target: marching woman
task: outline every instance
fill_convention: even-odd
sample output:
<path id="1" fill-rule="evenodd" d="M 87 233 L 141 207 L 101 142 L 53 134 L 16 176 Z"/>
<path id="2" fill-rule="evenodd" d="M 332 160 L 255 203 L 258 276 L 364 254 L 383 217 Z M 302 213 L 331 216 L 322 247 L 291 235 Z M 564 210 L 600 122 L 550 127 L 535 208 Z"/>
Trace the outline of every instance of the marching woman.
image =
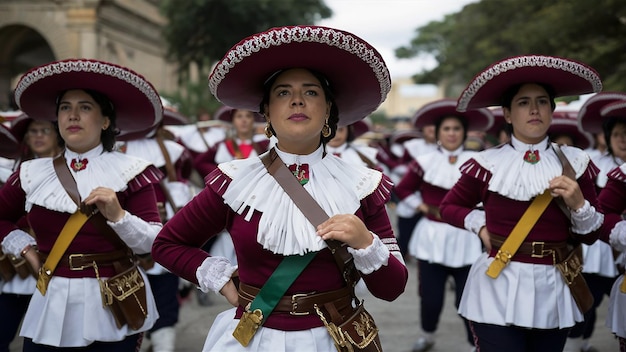
<path id="1" fill-rule="evenodd" d="M 598 199 L 607 217 L 607 223 L 614 225 L 608 236 L 602 238 L 605 242 L 609 243 L 618 255 L 615 262 L 623 269 L 626 264 L 626 221 L 622 219 L 626 209 L 626 163 L 608 172 L 606 185 L 600 192 Z M 609 310 L 606 320 L 606 324 L 619 340 L 620 352 L 626 352 L 626 322 L 624 318 L 626 314 L 626 284 L 623 273 L 613 283 L 609 297 Z M 626 117 L 626 101 L 618 101 L 604 106 L 600 111 L 600 115 L 604 118 L 614 118 L 618 120 L 622 127 Z M 615 129 L 620 133 L 613 132 L 612 137 L 620 139 L 618 145 L 623 146 L 626 140 L 626 135 L 623 129 Z M 612 143 L 608 148 L 615 147 Z"/>
<path id="2" fill-rule="evenodd" d="M 333 137 L 338 125 L 349 125 L 374 111 L 385 98 L 390 88 L 389 73 L 380 54 L 368 44 L 352 34 L 332 28 L 312 26 L 276 27 L 246 38 L 232 48 L 217 65 L 209 78 L 209 87 L 216 98 L 226 105 L 249 110 L 259 110 L 266 118 L 267 133 L 277 137 L 276 147 L 260 156 L 223 163 L 205 178 L 207 187 L 164 226 L 153 246 L 153 257 L 167 268 L 198 285 L 204 291 L 220 292 L 236 307 L 217 316 L 204 345 L 204 351 L 332 351 L 336 344 L 352 344 L 335 333 L 333 339 L 327 330 L 339 325 L 360 344 L 381 350 L 374 323 L 361 304 L 356 307 L 353 286 L 360 275 L 374 296 L 391 301 L 403 293 L 407 279 L 407 271 L 397 247 L 385 206 L 390 195 L 391 183 L 381 172 L 362 166 L 348 163 L 325 151 L 325 144 Z M 237 255 L 238 268 L 223 258 L 210 256 L 199 248 L 209 238 L 225 228 L 231 234 Z M 355 265 L 344 266 L 345 261 L 336 257 L 341 253 L 347 254 L 344 258 Z M 237 268 L 239 289 L 231 277 Z M 354 333 L 358 325 L 361 335 Z M 302 212 L 296 203 L 306 209 Z"/>
<path id="3" fill-rule="evenodd" d="M 443 307 L 446 284 L 450 276 L 454 279 L 456 292 L 455 305 L 457 309 L 471 264 L 478 258 L 482 251 L 481 242 L 474 234 L 466 230 L 454 227 L 442 221 L 439 212 L 439 205 L 447 192 L 461 176 L 459 166 L 474 156 L 475 152 L 464 150 L 464 143 L 469 129 L 478 131 L 488 129 L 493 122 L 493 117 L 487 108 L 460 113 L 456 111 L 456 99 L 441 99 L 426 104 L 416 112 L 415 119 L 421 123 L 434 125 L 438 150 L 420 156 L 409 163 L 409 170 L 394 190 L 400 199 L 413 208 L 426 215 L 414 227 L 408 249 L 410 254 L 418 260 L 418 292 L 420 299 L 420 318 L 422 333 L 413 347 L 412 351 L 421 352 L 429 350 L 435 343 L 435 334 Z M 473 345 L 473 337 L 465 321 L 468 344 Z"/>
<path id="4" fill-rule="evenodd" d="M 18 83 L 15 96 L 20 109 L 29 115 L 57 121 L 58 131 L 67 148 L 56 158 L 39 158 L 24 162 L 0 191 L 0 232 L 3 250 L 26 259 L 39 272 L 37 287 L 29 304 L 20 333 L 24 338 L 24 351 L 50 351 L 78 349 L 82 351 L 135 351 L 140 343 L 141 332 L 148 330 L 158 317 L 148 280 L 134 265 L 134 253 L 148 253 L 161 225 L 157 209 L 153 184 L 159 182 L 162 174 L 148 162 L 113 151 L 117 128 L 127 131 L 142 130 L 158 124 L 162 118 L 162 107 L 157 93 L 149 82 L 129 69 L 101 61 L 76 59 L 49 63 L 27 72 Z M 37 240 L 16 227 L 16 223 L 23 216 L 27 217 Z M 129 285 L 120 293 L 122 283 Z"/>
<path id="5" fill-rule="evenodd" d="M 509 58 L 493 64 L 475 77 L 460 96 L 457 107 L 459 111 L 498 105 L 502 106 L 506 122 L 512 125 L 511 142 L 480 152 L 461 166 L 461 178 L 447 194 L 440 207 L 442 219 L 455 226 L 469 230 L 479 235 L 488 251 L 472 265 L 461 300 L 459 313 L 470 321 L 476 347 L 479 351 L 562 351 L 569 329 L 583 318 L 583 311 L 590 307 L 590 295 L 579 272 L 581 259 L 578 250 L 571 250 L 567 241 L 572 240 L 593 243 L 603 231 L 603 214 L 599 212 L 593 180 L 598 171 L 584 151 L 574 147 L 559 147 L 549 142 L 547 134 L 555 107 L 555 97 L 584 94 L 601 90 L 601 82 L 596 72 L 584 64 L 564 58 L 530 55 Z"/>
<path id="6" fill-rule="evenodd" d="M 378 149 L 365 145 L 358 145 L 353 141 L 370 131 L 370 123 L 367 118 L 353 123 L 352 125 L 338 127 L 334 138 L 327 143 L 326 151 L 350 163 L 354 163 L 381 171 L 384 170 L 378 165 L 377 158 Z"/>
<path id="7" fill-rule="evenodd" d="M 596 134 L 602 134 L 607 142 L 607 153 L 602 154 L 598 153 L 591 159 L 600 170 L 595 181 L 597 191 L 600 192 L 606 185 L 609 173 L 614 169 L 622 165 L 626 157 L 626 116 L 616 116 L 612 114 L 605 116 L 601 115 L 601 111 L 613 102 L 626 101 L 626 94 L 615 92 L 600 92 L 587 100 L 581 107 L 577 115 L 577 123 L 583 130 Z M 615 280 L 619 274 L 615 262 L 613 251 L 610 245 L 602 241 L 597 241 L 590 245 L 583 244 L 583 256 L 584 260 L 583 275 L 588 284 L 594 298 L 594 305 L 585 315 L 584 321 L 576 324 L 570 332 L 566 345 L 565 351 L 585 352 L 591 349 L 590 339 L 595 329 L 597 308 L 602 302 L 604 296 L 609 297 Z M 592 136 L 590 142 L 578 146 L 582 149 L 586 149 L 593 141 Z M 577 136 L 573 131 L 568 131 L 567 135 Z"/>

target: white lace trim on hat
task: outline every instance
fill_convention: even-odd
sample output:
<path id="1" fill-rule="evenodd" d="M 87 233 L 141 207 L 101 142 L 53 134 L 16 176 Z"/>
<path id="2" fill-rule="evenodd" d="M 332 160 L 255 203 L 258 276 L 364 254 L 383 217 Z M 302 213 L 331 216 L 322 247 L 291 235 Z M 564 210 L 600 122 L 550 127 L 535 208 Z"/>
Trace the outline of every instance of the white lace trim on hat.
<path id="1" fill-rule="evenodd" d="M 485 172 L 491 173 L 488 190 L 514 200 L 527 201 L 544 192 L 548 187 L 550 180 L 562 174 L 563 170 L 560 160 L 548 142 L 547 138 L 535 145 L 528 145 L 512 137 L 511 144 L 505 144 L 498 148 L 493 148 L 477 153 L 474 158 L 483 169 L 476 167 L 471 163 L 465 164 L 460 171 L 479 179 L 487 179 Z M 576 147 L 560 146 L 576 173 L 576 178 L 580 177 L 586 170 L 590 160 L 588 154 Z M 524 154 L 530 149 L 539 151 L 540 161 L 533 165 L 524 160 Z"/>
<path id="2" fill-rule="evenodd" d="M 316 234 L 316 230 L 272 176 L 267 171 L 260 159 L 255 157 L 219 164 L 220 170 L 232 180 L 222 199 L 238 214 L 245 214 L 245 219 L 249 221 L 255 209 L 261 213 L 256 241 L 266 249 L 281 255 L 299 255 L 320 250 L 326 246 L 322 238 Z M 304 187 L 313 197 L 329 216 L 340 214 L 354 214 L 360 206 L 360 201 L 377 190 L 383 178 L 380 172 L 361 166 L 349 164 L 339 158 L 329 155 L 322 159 L 322 148 L 309 155 L 295 155 L 277 151 L 282 160 L 288 165 L 299 162 L 309 164 L 309 180 Z M 391 190 L 391 184 L 383 185 Z M 220 182 L 216 179 L 208 182 Z"/>
<path id="3" fill-rule="evenodd" d="M 457 110 L 462 111 L 466 111 L 468 104 L 482 87 L 488 82 L 502 73 L 524 67 L 545 67 L 557 69 L 571 73 L 587 80 L 592 86 L 594 92 L 599 92 L 602 88 L 601 80 L 595 72 L 589 68 L 579 63 L 565 59 L 556 57 L 534 55 L 509 58 L 497 63 L 483 71 L 477 76 L 473 80 L 463 92 L 458 102 Z"/>
<path id="4" fill-rule="evenodd" d="M 423 180 L 429 184 L 445 189 L 451 189 L 461 176 L 460 167 L 468 160 L 476 155 L 476 152 L 466 151 L 461 147 L 456 150 L 451 152 L 442 148 L 427 154 L 419 156 L 416 160 L 419 164 L 423 171 Z M 457 161 L 453 164 L 450 163 L 449 156 L 457 155 Z"/>
<path id="5" fill-rule="evenodd" d="M 369 65 L 379 82 L 381 94 L 379 104 L 383 102 L 391 88 L 391 82 L 389 73 L 383 60 L 376 51 L 366 45 L 358 38 L 344 32 L 329 28 L 317 27 L 282 27 L 255 35 L 244 42 L 231 49 L 224 58 L 215 68 L 209 80 L 209 87 L 212 94 L 216 96 L 217 88 L 228 72 L 240 62 L 255 52 L 274 46 L 295 42 L 308 42 L 323 43 L 343 50 L 356 56 Z"/>
<path id="6" fill-rule="evenodd" d="M 117 152 L 102 152 L 102 145 L 80 156 L 88 159 L 87 167 L 83 170 L 76 172 L 69 170 L 76 181 L 81 199 L 85 199 L 94 188 L 101 187 L 109 188 L 116 192 L 124 191 L 127 187 L 129 182 L 148 167 L 150 163 L 142 159 L 130 156 Z M 33 205 L 38 205 L 51 210 L 62 212 L 73 213 L 77 210 L 77 206 L 69 196 L 60 182 L 55 171 L 52 158 L 39 158 L 22 163 L 20 170 L 20 179 L 22 188 L 26 194 L 25 210 L 29 212 Z M 68 166 L 72 158 L 76 158 L 77 154 L 66 149 L 65 156 Z"/>
<path id="7" fill-rule="evenodd" d="M 70 72 L 78 72 L 95 73 L 114 77 L 123 81 L 133 86 L 141 91 L 150 101 L 156 114 L 160 114 L 162 110 L 162 106 L 160 97 L 151 84 L 142 77 L 125 68 L 118 66 L 96 61 L 86 60 L 73 60 L 67 61 L 56 62 L 39 67 L 24 75 L 15 90 L 16 101 L 19 102 L 22 94 L 29 86 L 44 78 L 55 75 Z"/>

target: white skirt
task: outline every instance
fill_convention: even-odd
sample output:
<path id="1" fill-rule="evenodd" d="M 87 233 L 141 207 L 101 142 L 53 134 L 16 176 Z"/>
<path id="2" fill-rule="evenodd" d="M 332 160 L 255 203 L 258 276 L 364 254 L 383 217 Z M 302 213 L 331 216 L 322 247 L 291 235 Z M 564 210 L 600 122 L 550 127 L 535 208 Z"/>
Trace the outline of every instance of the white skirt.
<path id="1" fill-rule="evenodd" d="M 576 322 L 583 321 L 583 315 L 578 308 L 572 296 L 569 288 L 562 278 L 561 274 L 555 266 L 517 262 L 511 261 L 495 280 L 485 274 L 493 259 L 485 252 L 472 266 L 462 296 L 458 312 L 467 319 L 472 321 L 502 326 L 511 325 L 529 328 L 548 329 L 572 327 Z"/>
<path id="2" fill-rule="evenodd" d="M 239 321 L 238 319 L 234 319 L 236 308 L 232 308 L 217 315 L 205 341 L 202 352 L 221 352 L 225 351 L 234 352 L 242 351 L 249 352 L 253 351 L 260 352 L 325 352 L 336 351 L 334 344 L 328 332 L 325 327 L 320 327 L 306 330 L 296 331 L 285 331 L 262 327 L 259 328 L 247 347 L 243 347 L 232 335 Z"/>
<path id="3" fill-rule="evenodd" d="M 24 295 L 32 295 L 36 287 L 36 279 L 31 276 L 26 277 L 28 278 L 22 279 L 17 274 L 14 278 L 7 282 L 0 280 L 0 293 L 6 293 Z"/>
<path id="4" fill-rule="evenodd" d="M 621 275 L 615 282 L 612 288 L 609 300 L 608 314 L 607 315 L 605 325 L 610 328 L 613 333 L 622 338 L 626 338 L 626 293 L 620 292 L 620 287 L 624 279 L 624 275 Z"/>
<path id="5" fill-rule="evenodd" d="M 123 340 L 127 336 L 149 330 L 159 317 L 149 283 L 145 274 L 140 270 L 146 286 L 148 313 L 144 325 L 138 330 L 132 330 L 127 325 L 118 330 L 113 316 L 108 308 L 103 307 L 99 284 L 96 278 L 69 278 L 53 276 L 50 282 L 45 296 L 35 289 L 24 319 L 20 335 L 31 339 L 38 344 L 60 347 L 77 347 L 86 346 L 96 341 L 110 342 Z"/>
<path id="6" fill-rule="evenodd" d="M 453 268 L 457 268 L 473 264 L 482 252 L 482 246 L 479 237 L 472 232 L 452 226 L 448 224 L 431 220 L 423 216 L 415 227 L 411 236 L 408 247 L 409 254 L 419 259 Z"/>
<path id="7" fill-rule="evenodd" d="M 585 273 L 589 273 L 611 278 L 617 277 L 618 273 L 613 255 L 612 249 L 610 245 L 599 240 L 590 245 L 582 244 L 584 261 L 583 272 Z"/>

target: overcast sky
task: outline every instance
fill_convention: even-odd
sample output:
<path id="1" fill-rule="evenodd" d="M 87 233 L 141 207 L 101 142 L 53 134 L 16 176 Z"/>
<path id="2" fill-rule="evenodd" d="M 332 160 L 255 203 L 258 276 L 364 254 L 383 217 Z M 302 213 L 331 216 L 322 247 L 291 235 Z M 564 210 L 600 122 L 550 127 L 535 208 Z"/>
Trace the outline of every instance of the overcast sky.
<path id="1" fill-rule="evenodd" d="M 408 77 L 423 70 L 432 68 L 436 62 L 431 58 L 396 59 L 394 53 L 396 48 L 407 45 L 416 35 L 416 29 L 433 21 L 442 21 L 445 15 L 458 12 L 467 4 L 479 1 L 477 0 L 325 0 L 326 4 L 333 10 L 333 17 L 320 22 L 319 25 L 341 29 L 352 33 L 367 41 L 379 51 L 389 68 L 392 78 Z"/>

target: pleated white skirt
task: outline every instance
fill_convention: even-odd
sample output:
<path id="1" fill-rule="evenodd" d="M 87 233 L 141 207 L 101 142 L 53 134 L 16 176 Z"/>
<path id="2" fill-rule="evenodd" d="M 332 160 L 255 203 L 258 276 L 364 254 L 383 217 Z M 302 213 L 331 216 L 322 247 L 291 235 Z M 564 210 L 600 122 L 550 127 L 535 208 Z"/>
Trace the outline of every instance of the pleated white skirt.
<path id="1" fill-rule="evenodd" d="M 622 338 L 626 338 L 626 293 L 620 292 L 620 287 L 624 279 L 624 275 L 621 275 L 614 283 L 609 300 L 609 305 L 608 314 L 606 320 L 606 326 L 610 328 L 613 333 Z"/>

